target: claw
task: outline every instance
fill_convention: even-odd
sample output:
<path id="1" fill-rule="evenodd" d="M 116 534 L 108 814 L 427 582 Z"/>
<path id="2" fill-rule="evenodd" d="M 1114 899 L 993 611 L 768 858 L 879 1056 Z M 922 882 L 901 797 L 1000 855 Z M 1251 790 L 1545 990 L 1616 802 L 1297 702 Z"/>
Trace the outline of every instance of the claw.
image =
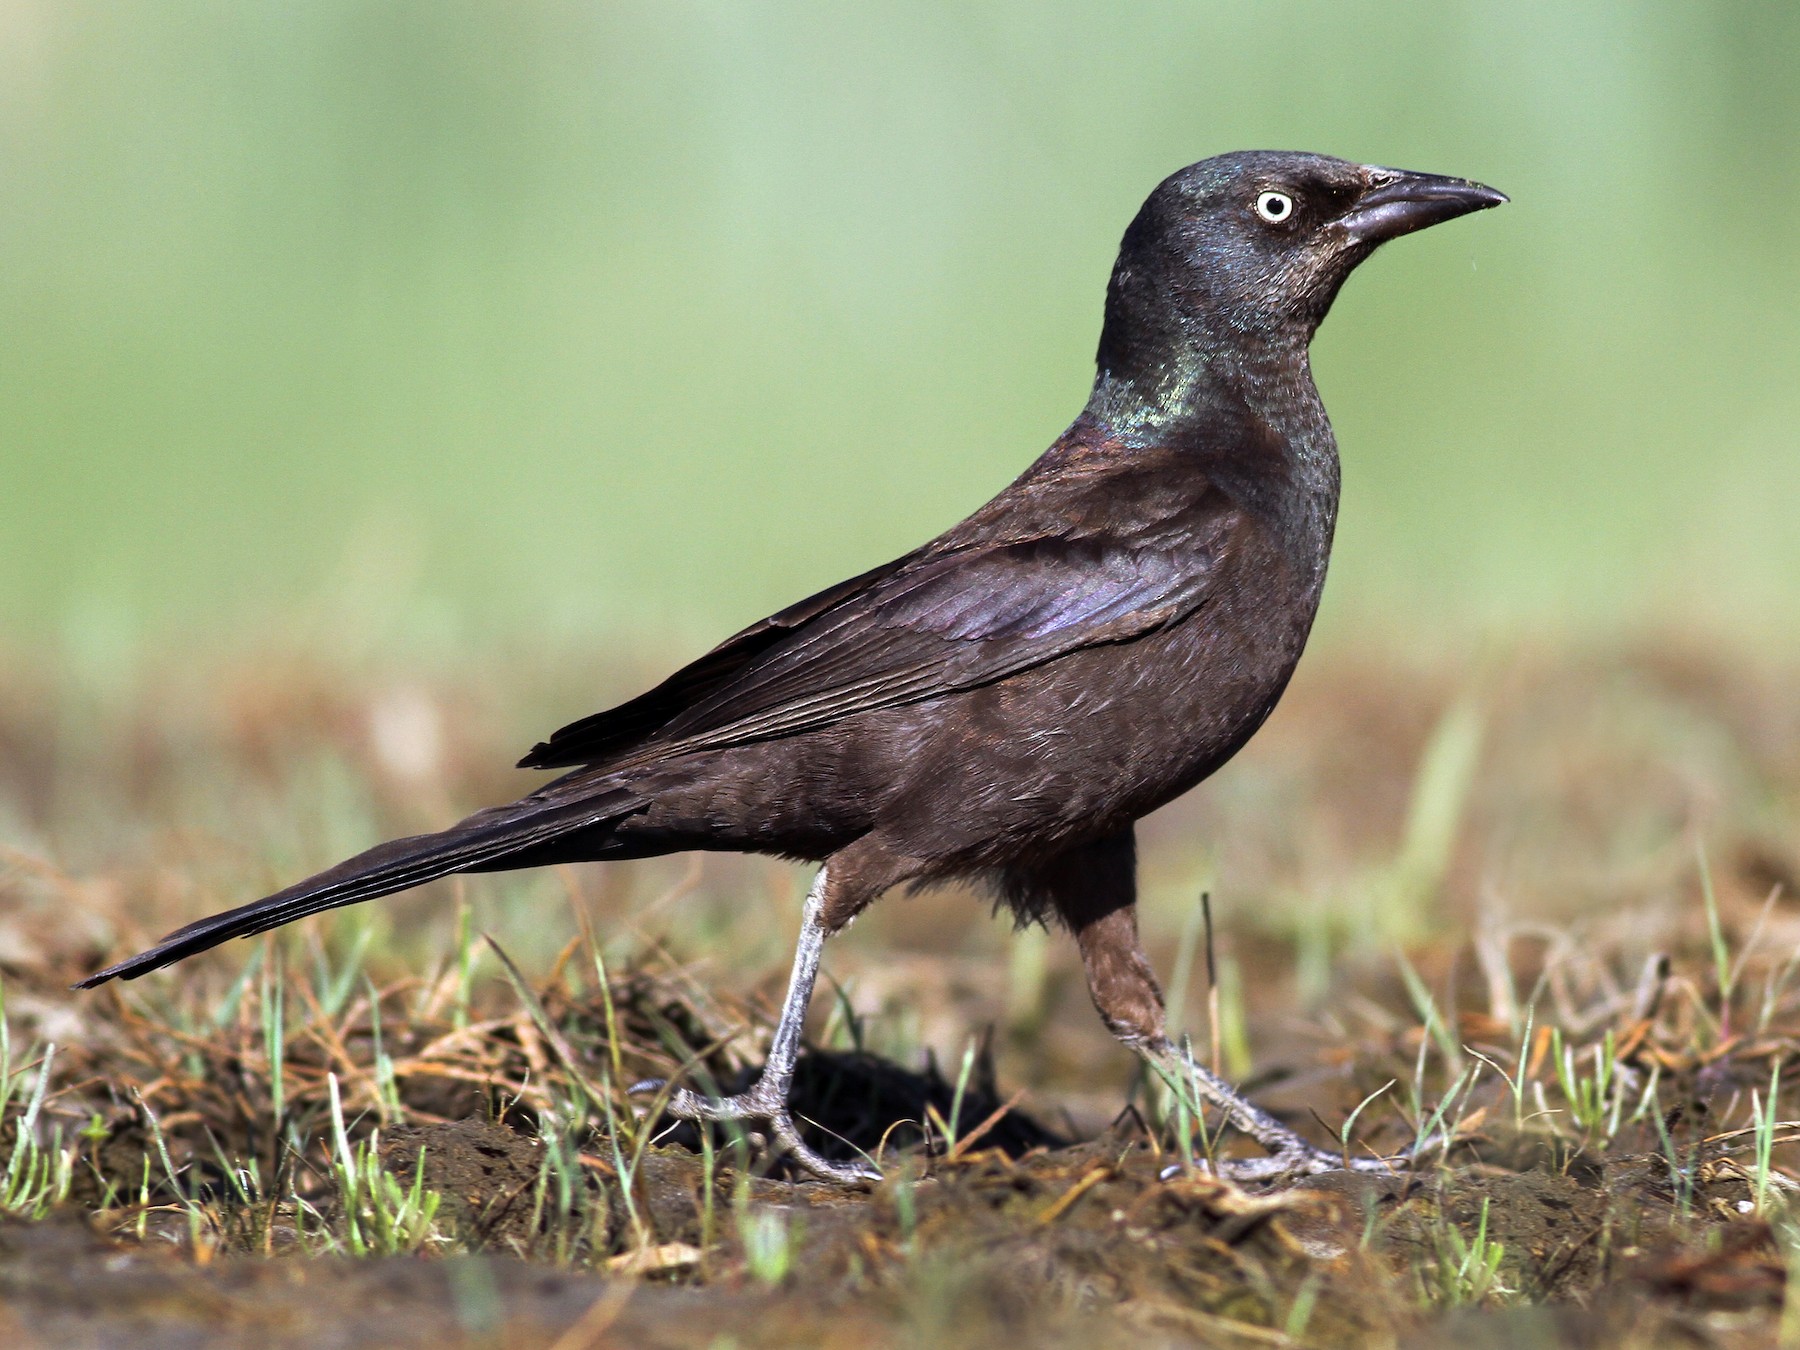
<path id="1" fill-rule="evenodd" d="M 767 1125 L 768 1140 L 797 1167 L 816 1177 L 844 1184 L 875 1182 L 883 1179 L 880 1171 L 868 1166 L 828 1161 L 804 1143 L 784 1100 L 759 1083 L 748 1092 L 729 1098 L 708 1098 L 685 1088 L 674 1091 L 662 1108 L 669 1117 L 697 1123 L 711 1122 Z M 629 1091 L 659 1090 L 667 1086 L 664 1080 L 638 1085 Z"/>
<path id="2" fill-rule="evenodd" d="M 821 869 L 806 900 L 795 962 L 781 1016 L 761 1078 L 747 1092 L 728 1098 L 707 1098 L 685 1088 L 673 1091 L 661 1110 L 670 1117 L 696 1122 L 734 1122 L 766 1124 L 775 1146 L 803 1170 L 819 1178 L 845 1183 L 879 1181 L 882 1174 L 870 1166 L 829 1162 L 803 1143 L 785 1101 L 792 1081 L 805 1012 L 816 977 L 820 951 L 827 934 L 821 919 L 827 873 Z M 668 1080 L 645 1080 L 628 1088 L 628 1096 L 668 1089 Z"/>
<path id="3" fill-rule="evenodd" d="M 1159 1174 L 1161 1180 L 1168 1181 L 1181 1175 L 1191 1167 L 1222 1179 L 1237 1182 L 1273 1181 L 1338 1171 L 1347 1171 L 1366 1174 L 1389 1175 L 1411 1168 L 1417 1162 L 1412 1150 L 1382 1157 L 1350 1157 L 1307 1146 L 1264 1157 L 1212 1160 L 1197 1158 L 1188 1163 L 1171 1164 Z"/>
<path id="4" fill-rule="evenodd" d="M 1254 1104 L 1211 1071 L 1195 1062 L 1186 1043 L 1178 1048 L 1165 1036 L 1132 1046 L 1173 1092 L 1191 1101 L 1197 1111 L 1204 1102 L 1222 1110 L 1226 1122 L 1267 1149 L 1268 1157 L 1209 1161 L 1200 1159 L 1166 1168 L 1161 1175 L 1166 1180 L 1192 1166 L 1232 1181 L 1265 1181 L 1337 1171 L 1384 1175 L 1415 1168 L 1422 1153 L 1453 1141 L 1453 1136 L 1436 1134 L 1392 1156 L 1360 1157 L 1318 1148 L 1275 1117 Z"/>

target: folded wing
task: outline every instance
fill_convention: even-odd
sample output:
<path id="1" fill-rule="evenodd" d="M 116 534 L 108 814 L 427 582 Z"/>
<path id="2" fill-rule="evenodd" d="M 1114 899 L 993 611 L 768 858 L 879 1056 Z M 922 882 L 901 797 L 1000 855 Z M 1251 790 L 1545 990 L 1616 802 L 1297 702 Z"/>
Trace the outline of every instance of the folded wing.
<path id="1" fill-rule="evenodd" d="M 525 767 L 629 765 L 663 757 L 804 733 L 866 711 L 910 703 L 989 683 L 1089 646 L 1134 640 L 1189 616 L 1204 605 L 1239 516 L 1221 496 L 1212 492 L 1150 535 L 1053 535 L 962 545 L 950 538 L 811 598 L 739 634 L 637 700 L 566 727 L 526 756 Z"/>

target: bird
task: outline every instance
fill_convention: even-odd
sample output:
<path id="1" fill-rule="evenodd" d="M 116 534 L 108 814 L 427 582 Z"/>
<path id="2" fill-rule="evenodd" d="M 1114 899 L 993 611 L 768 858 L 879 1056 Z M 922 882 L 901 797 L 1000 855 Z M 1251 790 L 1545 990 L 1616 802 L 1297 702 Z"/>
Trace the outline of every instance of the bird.
<path id="1" fill-rule="evenodd" d="M 732 1098 L 652 1082 L 675 1119 L 754 1123 L 805 1174 L 852 1184 L 880 1177 L 873 1160 L 840 1164 L 802 1141 L 787 1102 L 823 944 L 891 888 L 971 882 L 1017 919 L 1066 928 L 1078 948 L 1095 1008 L 1110 1032 L 1170 1085 L 1212 1105 L 1264 1153 L 1214 1164 L 1239 1179 L 1394 1166 L 1395 1160 L 1320 1149 L 1197 1062 L 1168 1035 L 1161 989 L 1138 936 L 1134 822 L 1212 775 L 1244 746 L 1276 706 L 1303 651 L 1321 598 L 1337 515 L 1341 473 L 1336 442 L 1310 370 L 1309 344 L 1348 276 L 1384 242 L 1509 200 L 1482 183 L 1293 151 L 1241 151 L 1203 159 L 1162 180 L 1127 226 L 1108 284 L 1090 397 L 1068 429 L 990 502 L 925 544 L 753 623 L 635 699 L 566 725 L 526 753 L 520 767 L 565 772 L 516 801 L 479 811 L 439 832 L 386 842 L 270 896 L 193 923 L 78 985 L 139 977 L 226 941 L 451 875 L 721 849 L 816 863 L 784 1003 L 760 1079 Z"/>

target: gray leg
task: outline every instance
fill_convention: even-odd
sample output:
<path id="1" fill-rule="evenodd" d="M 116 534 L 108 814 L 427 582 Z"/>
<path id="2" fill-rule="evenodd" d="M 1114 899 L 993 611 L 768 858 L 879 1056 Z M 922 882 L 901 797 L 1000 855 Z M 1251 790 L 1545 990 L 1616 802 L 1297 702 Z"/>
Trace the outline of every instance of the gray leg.
<path id="1" fill-rule="evenodd" d="M 1203 1102 L 1222 1111 L 1231 1125 L 1268 1150 L 1269 1158 L 1223 1160 L 1205 1164 L 1218 1174 L 1239 1180 L 1262 1180 L 1342 1169 L 1387 1172 L 1408 1163 L 1405 1155 L 1388 1158 L 1349 1157 L 1319 1148 L 1244 1097 L 1178 1047 L 1167 1037 L 1162 996 L 1138 935 L 1135 907 L 1134 849 L 1130 832 L 1043 860 L 1030 870 L 1017 869 L 1008 876 L 1009 890 L 1031 909 L 1044 904 L 1065 919 L 1080 949 L 1093 1003 L 1111 1032 L 1177 1092 L 1198 1107 Z"/>
<path id="2" fill-rule="evenodd" d="M 786 1104 L 801 1043 L 804 1018 L 810 1002 L 827 931 L 821 919 L 827 880 L 827 870 L 821 868 L 806 898 L 793 968 L 781 1015 L 761 1077 L 749 1091 L 729 1098 L 708 1098 L 683 1087 L 673 1093 L 665 1108 L 668 1115 L 691 1121 L 742 1121 L 766 1124 L 776 1146 L 804 1170 L 820 1178 L 842 1182 L 879 1180 L 882 1174 L 868 1166 L 827 1161 L 803 1143 Z M 658 1090 L 665 1085 L 660 1079 L 634 1085 L 632 1093 Z"/>
<path id="3" fill-rule="evenodd" d="M 1210 1161 L 1202 1164 L 1208 1170 L 1236 1181 L 1257 1181 L 1340 1170 L 1388 1174 L 1411 1164 L 1411 1150 L 1387 1157 L 1360 1157 L 1320 1149 L 1246 1098 L 1162 1035 L 1131 1046 L 1171 1089 L 1192 1101 L 1194 1095 L 1221 1110 L 1232 1126 L 1243 1132 L 1268 1151 L 1269 1157 Z"/>

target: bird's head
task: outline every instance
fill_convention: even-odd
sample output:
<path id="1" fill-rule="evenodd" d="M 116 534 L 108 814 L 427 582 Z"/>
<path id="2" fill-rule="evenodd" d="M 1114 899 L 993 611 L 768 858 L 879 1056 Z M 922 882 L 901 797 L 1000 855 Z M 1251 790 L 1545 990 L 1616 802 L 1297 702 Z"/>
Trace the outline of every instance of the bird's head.
<path id="1" fill-rule="evenodd" d="M 1254 151 L 1220 155 L 1183 168 L 1160 184 L 1128 227 L 1110 285 L 1099 357 L 1102 378 L 1153 375 L 1158 366 L 1208 360 L 1209 352 L 1304 349 L 1349 273 L 1384 241 L 1508 201 L 1501 192 L 1468 180 L 1360 164 L 1309 153 Z"/>

